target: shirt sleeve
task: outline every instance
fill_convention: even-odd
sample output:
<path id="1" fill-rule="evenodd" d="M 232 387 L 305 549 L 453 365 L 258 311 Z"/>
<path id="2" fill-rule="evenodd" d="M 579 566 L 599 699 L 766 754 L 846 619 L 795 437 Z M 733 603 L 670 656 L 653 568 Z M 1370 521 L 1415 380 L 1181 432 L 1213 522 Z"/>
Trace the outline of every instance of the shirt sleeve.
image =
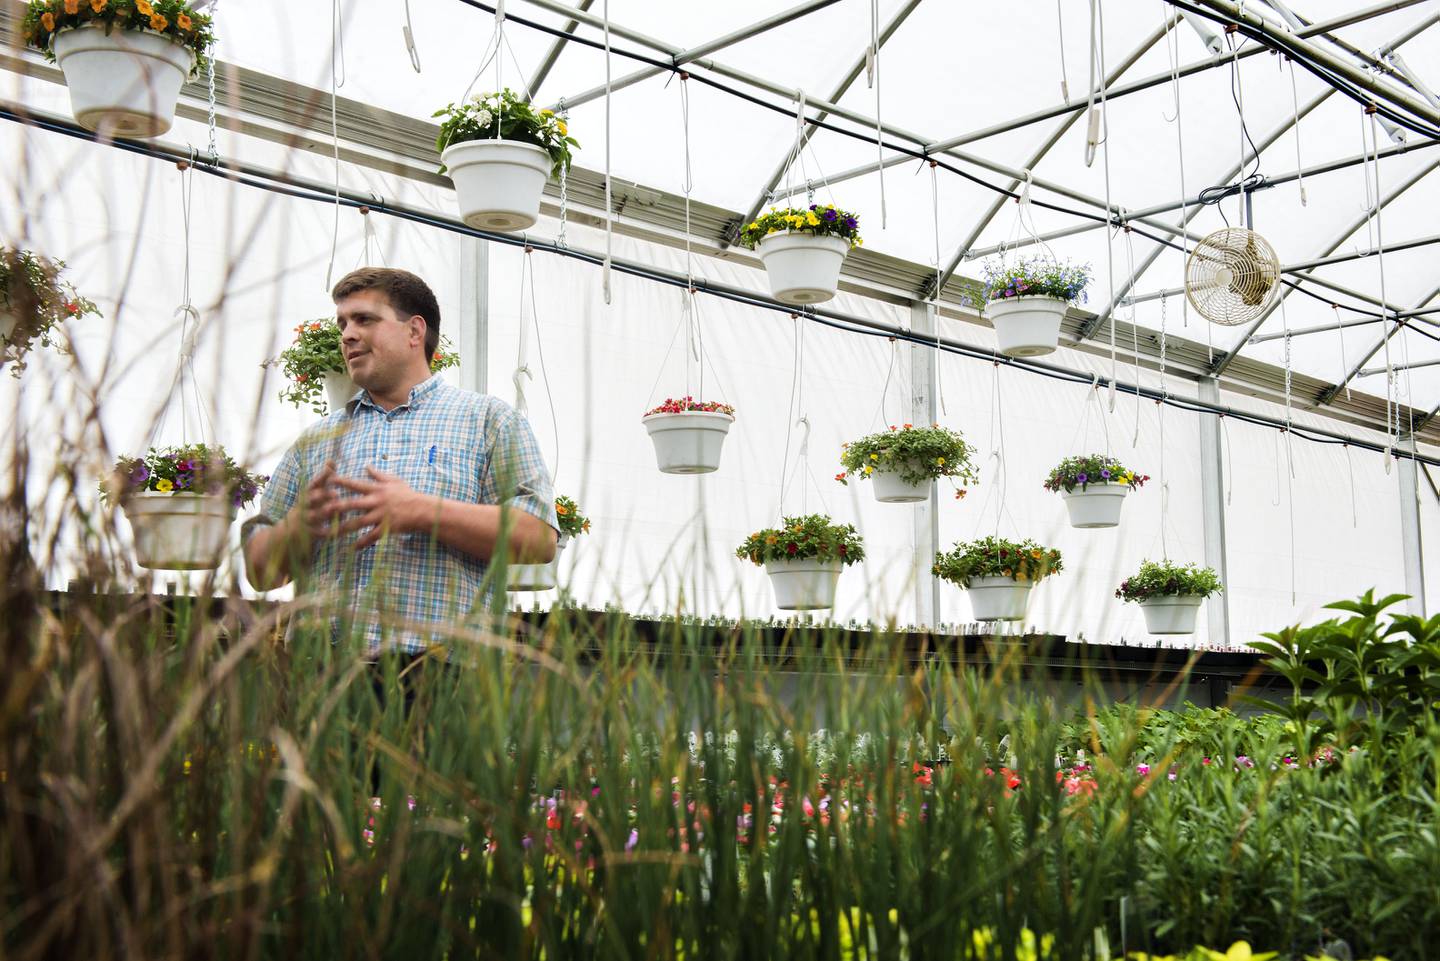
<path id="1" fill-rule="evenodd" d="M 558 522 L 554 508 L 554 495 L 548 470 L 528 420 L 508 405 L 492 422 L 493 427 L 481 479 L 481 503 L 501 504 L 530 513 L 558 531 Z"/>
<path id="2" fill-rule="evenodd" d="M 242 543 L 246 543 L 260 528 L 280 523 L 297 501 L 302 485 L 300 451 L 301 443 L 297 443 L 288 449 L 266 484 L 261 500 L 259 514 L 246 520 L 242 526 Z"/>

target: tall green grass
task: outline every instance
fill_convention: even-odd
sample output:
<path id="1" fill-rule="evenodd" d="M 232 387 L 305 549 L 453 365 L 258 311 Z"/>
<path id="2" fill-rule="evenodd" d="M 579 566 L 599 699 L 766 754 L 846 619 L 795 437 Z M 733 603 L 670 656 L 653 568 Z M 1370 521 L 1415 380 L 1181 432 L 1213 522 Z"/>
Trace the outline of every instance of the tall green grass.
<path id="1" fill-rule="evenodd" d="M 10 958 L 844 958 L 1093 957 L 1126 951 L 1171 952 L 1243 939 L 1297 958 L 1341 939 L 1358 955 L 1429 958 L 1440 923 L 1440 812 L 1435 801 L 1440 735 L 1423 695 L 1396 699 L 1378 728 L 1365 692 L 1256 720 L 1225 712 L 1096 706 L 1078 717 L 1021 670 L 1018 650 L 979 670 L 936 655 L 917 668 L 883 632 L 857 652 L 824 631 L 790 635 L 778 649 L 755 632 L 676 624 L 656 643 L 642 642 L 625 619 L 554 613 L 540 633 L 518 621 L 454 634 L 450 659 L 368 666 L 354 652 L 302 633 L 284 641 L 274 613 L 227 600 L 218 614 L 189 599 L 94 599 L 40 615 L 7 638 L 6 675 L 0 685 L 2 951 Z M 1320 696 L 1297 668 L 1296 699 Z M 1407 650 L 1436 645 L 1423 623 Z M 1365 638 L 1388 628 L 1371 613 Z"/>

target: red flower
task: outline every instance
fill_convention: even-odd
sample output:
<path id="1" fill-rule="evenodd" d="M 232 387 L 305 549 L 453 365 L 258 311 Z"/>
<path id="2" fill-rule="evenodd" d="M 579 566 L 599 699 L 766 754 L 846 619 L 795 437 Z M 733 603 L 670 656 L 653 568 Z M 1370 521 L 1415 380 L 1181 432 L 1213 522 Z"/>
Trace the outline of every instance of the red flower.
<path id="1" fill-rule="evenodd" d="M 798 545 L 793 541 L 788 543 L 787 548 L 787 553 L 791 555 L 795 555 L 798 551 Z"/>
<path id="2" fill-rule="evenodd" d="M 843 544 L 837 546 L 837 553 L 843 557 L 846 553 L 846 546 Z"/>
<path id="3" fill-rule="evenodd" d="M 64 309 L 69 315 L 74 316 L 78 315 L 80 311 L 78 303 L 71 301 L 64 302 Z"/>

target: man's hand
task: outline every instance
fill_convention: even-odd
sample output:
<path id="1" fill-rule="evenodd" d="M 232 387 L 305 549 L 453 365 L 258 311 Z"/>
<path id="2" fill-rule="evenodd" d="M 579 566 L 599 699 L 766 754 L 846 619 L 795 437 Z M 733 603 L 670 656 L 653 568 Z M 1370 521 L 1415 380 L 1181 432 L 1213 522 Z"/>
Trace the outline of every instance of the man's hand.
<path id="1" fill-rule="evenodd" d="M 341 499 L 335 486 L 337 481 L 333 462 L 326 461 L 321 470 L 307 485 L 301 502 L 294 509 L 299 511 L 299 519 L 312 539 L 328 538 L 339 531 L 338 521 Z"/>
<path id="2" fill-rule="evenodd" d="M 359 550 L 375 544 L 385 535 L 430 530 L 438 519 L 440 499 L 420 494 L 398 476 L 367 467 L 370 480 L 336 477 L 334 483 L 360 496 L 340 500 L 339 513 L 360 515 L 344 521 L 339 529 L 342 534 L 369 528 L 356 542 L 355 549 Z"/>

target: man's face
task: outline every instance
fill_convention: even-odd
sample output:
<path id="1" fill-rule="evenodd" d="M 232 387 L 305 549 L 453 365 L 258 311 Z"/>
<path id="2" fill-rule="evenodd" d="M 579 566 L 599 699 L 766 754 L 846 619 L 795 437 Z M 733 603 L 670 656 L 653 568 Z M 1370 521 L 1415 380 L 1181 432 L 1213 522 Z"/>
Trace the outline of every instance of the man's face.
<path id="1" fill-rule="evenodd" d="M 423 359 L 425 324 L 421 317 L 401 318 L 381 291 L 363 290 L 345 297 L 336 303 L 338 325 L 341 332 L 341 348 L 349 374 L 358 386 L 374 391 L 387 389 L 402 378 L 417 354 Z"/>

